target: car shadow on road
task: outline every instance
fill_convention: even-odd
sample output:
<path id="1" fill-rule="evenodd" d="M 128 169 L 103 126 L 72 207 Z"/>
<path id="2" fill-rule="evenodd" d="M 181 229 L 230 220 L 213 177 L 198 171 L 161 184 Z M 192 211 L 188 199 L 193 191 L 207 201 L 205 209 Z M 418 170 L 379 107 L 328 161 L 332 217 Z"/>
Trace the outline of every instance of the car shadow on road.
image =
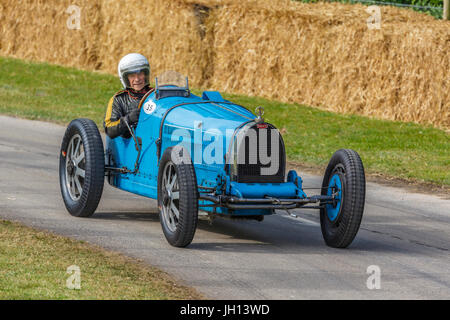
<path id="1" fill-rule="evenodd" d="M 338 253 L 365 254 L 369 252 L 386 253 L 392 253 L 401 255 L 414 253 L 415 254 L 421 253 L 421 248 L 412 247 L 405 242 L 398 241 L 394 244 L 391 239 L 378 239 L 364 229 L 360 230 L 353 243 L 346 249 L 339 249 L 328 247 L 323 240 L 320 227 L 295 222 L 275 216 L 269 216 L 262 222 L 248 220 L 236 221 L 220 218 L 215 219 L 211 225 L 208 221 L 199 220 L 196 235 L 193 242 L 186 248 L 190 250 L 213 251 L 247 252 L 251 253 L 262 252 L 266 253 L 312 253 L 316 254 L 325 253 Z M 129 221 L 141 221 L 160 224 L 159 215 L 155 209 L 145 211 L 127 211 L 123 212 L 105 211 L 96 212 L 91 219 L 114 221 L 124 220 Z M 200 236 L 199 232 L 204 232 Z"/>
<path id="2" fill-rule="evenodd" d="M 213 233 L 222 236 L 223 241 L 218 241 L 217 237 L 208 241 L 202 241 L 194 238 L 193 242 L 188 248 L 194 250 L 214 251 L 249 252 L 310 254 L 337 253 L 335 254 L 367 255 L 367 253 L 406 255 L 412 252 L 417 253 L 418 251 L 407 247 L 405 243 L 394 245 L 390 242 L 386 242 L 368 237 L 364 231 L 357 235 L 353 243 L 346 249 L 331 248 L 325 244 L 319 226 L 314 226 L 302 224 L 296 224 L 273 216 L 271 217 L 266 217 L 266 221 L 262 222 L 250 221 L 232 221 L 224 219 L 218 219 L 211 225 L 205 221 L 200 221 L 198 228 L 204 231 Z"/>
<path id="3" fill-rule="evenodd" d="M 123 220 L 132 221 L 140 221 L 159 222 L 159 217 L 158 212 L 149 210 L 147 211 L 122 211 L 118 212 L 108 211 L 103 211 L 97 212 L 90 218 L 97 219 L 113 221 Z"/>
<path id="4" fill-rule="evenodd" d="M 287 251 L 298 252 L 300 248 L 307 251 L 307 248 L 315 248 L 312 250 L 317 251 L 317 247 L 323 247 L 324 243 L 321 239 L 320 229 L 315 230 L 316 236 L 305 235 L 294 228 L 289 228 L 291 232 L 287 236 L 282 227 L 272 223 L 266 217 L 266 221 L 260 222 L 248 220 L 241 220 L 235 221 L 222 218 L 216 218 L 212 224 L 204 220 L 199 220 L 198 222 L 196 234 L 191 244 L 187 248 L 193 250 L 216 251 L 232 251 L 239 250 L 242 252 L 274 252 L 282 250 Z M 122 211 L 118 212 L 110 211 L 100 211 L 95 213 L 91 219 L 120 222 L 121 221 L 127 221 L 131 222 L 135 221 L 146 222 L 159 225 L 160 221 L 158 211 L 152 209 L 144 211 Z M 295 235 L 291 233 L 297 234 L 296 239 L 292 239 Z"/>

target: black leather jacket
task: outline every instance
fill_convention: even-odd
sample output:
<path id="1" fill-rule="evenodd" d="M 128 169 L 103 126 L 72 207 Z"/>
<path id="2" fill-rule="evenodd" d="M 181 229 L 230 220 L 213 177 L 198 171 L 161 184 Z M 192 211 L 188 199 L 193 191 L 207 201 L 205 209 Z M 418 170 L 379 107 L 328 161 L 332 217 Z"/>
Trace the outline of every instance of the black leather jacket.
<path id="1" fill-rule="evenodd" d="M 120 135 L 126 138 L 132 137 L 131 136 L 128 129 L 123 119 L 127 114 L 138 107 L 140 102 L 144 95 L 152 89 L 148 85 L 138 92 L 130 88 L 117 92 L 110 100 L 107 108 L 104 122 L 104 126 L 106 134 L 111 138 L 115 138 Z"/>

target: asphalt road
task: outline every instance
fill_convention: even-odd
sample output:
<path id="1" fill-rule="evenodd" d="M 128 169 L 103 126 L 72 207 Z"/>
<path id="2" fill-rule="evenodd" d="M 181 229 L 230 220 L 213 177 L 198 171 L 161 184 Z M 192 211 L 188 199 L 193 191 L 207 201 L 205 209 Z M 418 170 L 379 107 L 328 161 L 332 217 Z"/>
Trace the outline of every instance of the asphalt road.
<path id="1" fill-rule="evenodd" d="M 450 299 L 450 201 L 435 196 L 414 194 L 405 190 L 368 183 L 365 211 L 360 231 L 351 246 L 346 249 L 328 248 L 323 241 L 316 211 L 296 210 L 299 219 L 289 217 L 283 212 L 267 217 L 263 222 L 216 219 L 211 226 L 205 221 L 200 221 L 193 243 L 186 249 L 173 248 L 166 242 L 161 229 L 155 201 L 114 189 L 106 183 L 102 200 L 96 213 L 92 218 L 74 218 L 66 211 L 60 194 L 58 178 L 58 157 L 60 144 L 65 128 L 52 124 L 0 116 L 0 217 L 82 240 L 143 260 L 168 272 L 185 284 L 196 288 L 210 298 L 221 299 Z M 378 266 L 380 273 L 380 289 L 368 289 L 375 275 L 370 266 Z M 304 187 L 320 185 L 321 177 L 303 174 Z"/>

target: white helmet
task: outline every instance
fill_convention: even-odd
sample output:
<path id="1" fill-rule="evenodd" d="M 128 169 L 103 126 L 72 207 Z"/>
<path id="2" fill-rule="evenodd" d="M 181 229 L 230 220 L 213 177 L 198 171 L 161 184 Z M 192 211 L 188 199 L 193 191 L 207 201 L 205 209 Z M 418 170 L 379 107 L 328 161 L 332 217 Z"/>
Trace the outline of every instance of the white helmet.
<path id="1" fill-rule="evenodd" d="M 146 76 L 146 85 L 149 85 L 150 68 L 148 60 L 142 55 L 137 53 L 128 54 L 121 59 L 118 65 L 118 72 L 120 80 L 124 88 L 131 87 L 128 79 L 128 75 L 134 73 L 142 72 L 143 70 Z"/>

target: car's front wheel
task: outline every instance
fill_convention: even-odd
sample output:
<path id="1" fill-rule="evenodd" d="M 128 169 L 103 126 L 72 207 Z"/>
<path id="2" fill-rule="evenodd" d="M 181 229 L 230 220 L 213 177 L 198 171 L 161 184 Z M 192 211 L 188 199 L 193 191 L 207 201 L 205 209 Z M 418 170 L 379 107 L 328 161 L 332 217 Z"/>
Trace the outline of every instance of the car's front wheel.
<path id="1" fill-rule="evenodd" d="M 353 241 L 359 229 L 363 214 L 365 201 L 365 176 L 362 162 L 357 152 L 349 149 L 340 149 L 334 153 L 329 163 L 324 176 L 322 187 L 322 195 L 334 195 L 335 199 L 333 203 L 325 204 L 323 209 L 320 212 L 320 218 L 322 234 L 327 245 L 338 248 L 345 248 Z"/>
<path id="2" fill-rule="evenodd" d="M 160 163 L 158 175 L 158 206 L 160 210 L 160 219 L 164 235 L 171 246 L 179 247 L 185 247 L 192 242 L 196 230 L 198 219 L 198 194 L 196 177 L 194 167 L 186 149 L 177 146 L 167 148 L 163 154 Z"/>
<path id="3" fill-rule="evenodd" d="M 87 217 L 92 215 L 96 210 L 102 194 L 104 183 L 104 157 L 103 142 L 96 124 L 92 120 L 86 119 L 75 119 L 69 125 L 66 130 L 62 143 L 60 152 L 59 175 L 61 193 L 66 207 L 71 215 L 79 217 Z"/>

